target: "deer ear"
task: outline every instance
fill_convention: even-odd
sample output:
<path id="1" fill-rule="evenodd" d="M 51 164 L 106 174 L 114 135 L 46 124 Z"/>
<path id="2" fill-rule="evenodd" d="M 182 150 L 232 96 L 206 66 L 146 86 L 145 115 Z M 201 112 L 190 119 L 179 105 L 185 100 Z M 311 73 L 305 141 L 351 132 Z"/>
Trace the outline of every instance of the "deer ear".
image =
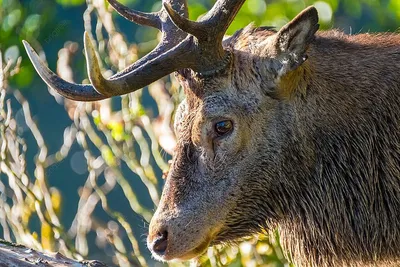
<path id="1" fill-rule="evenodd" d="M 279 30 L 276 34 L 276 38 L 274 44 L 275 52 L 278 58 L 285 61 L 288 65 L 285 69 L 288 71 L 293 70 L 303 63 L 307 59 L 306 52 L 308 46 L 314 38 L 314 36 L 319 27 L 318 20 L 318 13 L 315 7 L 311 6 L 304 10 L 291 21 Z"/>

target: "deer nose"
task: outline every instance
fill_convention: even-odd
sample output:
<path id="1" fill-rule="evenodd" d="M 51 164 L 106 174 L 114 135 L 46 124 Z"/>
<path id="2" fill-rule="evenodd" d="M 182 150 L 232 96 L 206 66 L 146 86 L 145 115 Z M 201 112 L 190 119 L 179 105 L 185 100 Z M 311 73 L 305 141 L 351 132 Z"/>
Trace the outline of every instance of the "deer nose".
<path id="1" fill-rule="evenodd" d="M 164 255 L 168 246 L 168 233 L 165 229 L 164 231 L 158 232 L 158 233 L 155 240 L 152 245 L 152 251 L 161 256 Z"/>

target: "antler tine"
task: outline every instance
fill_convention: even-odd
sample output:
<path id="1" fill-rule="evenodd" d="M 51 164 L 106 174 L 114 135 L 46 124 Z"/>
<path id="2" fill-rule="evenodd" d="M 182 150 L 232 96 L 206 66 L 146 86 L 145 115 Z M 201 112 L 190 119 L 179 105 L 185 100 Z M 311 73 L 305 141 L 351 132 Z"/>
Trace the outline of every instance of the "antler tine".
<path id="1" fill-rule="evenodd" d="M 245 0 L 218 0 L 215 4 L 211 10 L 207 14 L 201 18 L 201 22 L 206 24 L 208 27 L 212 27 L 212 31 L 217 34 L 220 39 L 222 40 L 225 33 L 228 28 L 242 6 Z"/>
<path id="2" fill-rule="evenodd" d="M 218 0 L 210 11 L 198 21 L 192 21 L 177 13 L 175 9 L 168 5 L 168 3 L 164 3 L 164 7 L 170 18 L 178 28 L 194 36 L 197 40 L 196 50 L 200 57 L 197 65 L 190 67 L 194 70 L 203 75 L 210 75 L 224 69 L 230 60 L 231 53 L 229 51 L 225 51 L 222 45 L 224 34 L 243 4 L 245 0 Z"/>
<path id="3" fill-rule="evenodd" d="M 200 41 L 204 41 L 208 42 L 211 40 L 215 39 L 219 42 L 222 42 L 223 37 L 226 31 L 243 4 L 246 0 L 218 0 L 215 4 L 211 10 L 204 16 L 198 21 L 192 21 L 184 17 L 179 14 L 167 4 L 164 3 L 164 6 L 168 13 L 171 19 L 175 24 L 179 28 L 184 31 L 193 35 Z"/>
<path id="4" fill-rule="evenodd" d="M 123 5 L 115 0 L 107 0 L 114 9 L 122 16 L 128 20 L 140 25 L 144 25 L 156 28 L 162 30 L 163 23 L 162 22 L 162 10 L 158 12 L 153 13 L 149 13 L 137 11 L 129 8 Z M 180 16 L 187 17 L 188 15 L 188 11 L 187 7 L 186 0 L 163 0 L 164 5 L 166 3 L 174 7 L 180 14 Z"/>
<path id="5" fill-rule="evenodd" d="M 68 82 L 58 76 L 48 68 L 35 51 L 29 44 L 29 43 L 23 40 L 23 44 L 32 63 L 37 72 L 40 76 L 46 83 L 50 87 L 55 90 L 61 95 L 69 99 L 80 101 L 94 101 L 101 100 L 107 98 L 107 97 L 100 94 L 94 89 L 92 85 L 77 84 Z"/>
<path id="6" fill-rule="evenodd" d="M 123 17 L 132 22 L 136 23 L 140 25 L 144 25 L 152 27 L 161 30 L 162 24 L 158 12 L 156 13 L 147 13 L 134 10 L 127 7 L 119 3 L 118 1 L 114 0 L 107 0 L 114 9 Z"/>
<path id="7" fill-rule="evenodd" d="M 169 16 L 176 26 L 185 32 L 190 34 L 194 36 L 199 39 L 203 39 L 204 38 L 202 37 L 207 35 L 207 31 L 203 24 L 202 24 L 198 22 L 192 21 L 182 16 L 173 9 L 169 4 L 165 3 L 163 5 Z"/>

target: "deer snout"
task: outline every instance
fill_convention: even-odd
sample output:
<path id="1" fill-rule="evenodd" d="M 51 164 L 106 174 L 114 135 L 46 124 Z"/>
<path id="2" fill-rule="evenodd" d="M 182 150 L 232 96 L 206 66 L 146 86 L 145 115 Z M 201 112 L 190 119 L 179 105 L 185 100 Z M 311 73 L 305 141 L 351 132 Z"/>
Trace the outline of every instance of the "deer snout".
<path id="1" fill-rule="evenodd" d="M 148 242 L 148 246 L 151 251 L 155 254 L 161 257 L 164 256 L 168 247 L 168 231 L 166 230 L 158 230 L 155 235 L 150 235 L 147 242 Z"/>

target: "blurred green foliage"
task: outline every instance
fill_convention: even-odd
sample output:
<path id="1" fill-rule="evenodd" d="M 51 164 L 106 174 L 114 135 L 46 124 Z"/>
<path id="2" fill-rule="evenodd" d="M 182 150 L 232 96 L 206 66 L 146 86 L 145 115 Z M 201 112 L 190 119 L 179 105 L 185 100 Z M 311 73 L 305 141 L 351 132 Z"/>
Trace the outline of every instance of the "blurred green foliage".
<path id="1" fill-rule="evenodd" d="M 34 1 L 22 0 L 0 0 L 0 49 L 4 62 L 8 62 L 11 69 L 18 65 L 18 75 L 10 75 L 10 88 L 24 90 L 29 102 L 35 106 L 40 94 L 43 98 L 49 97 L 44 84 L 35 72 L 24 51 L 21 42 L 25 38 L 37 49 L 44 49 L 50 66 L 55 66 L 58 56 L 58 52 L 65 42 L 70 41 L 81 43 L 84 29 L 83 19 L 86 5 L 84 0 L 38 0 Z M 260 26 L 275 26 L 279 28 L 300 12 L 306 6 L 315 5 L 319 12 L 321 28 L 326 29 L 337 27 L 348 33 L 355 33 L 369 31 L 396 31 L 400 25 L 400 0 L 359 0 L 355 1 L 343 0 L 306 0 L 302 1 L 292 0 L 247 0 L 237 17 L 228 30 L 227 34 L 232 34 L 237 30 L 252 22 Z M 211 250 L 199 260 L 205 266 L 218 266 L 222 265 L 239 266 L 244 264 L 248 266 L 287 266 L 288 264 L 284 259 L 277 240 L 269 240 L 261 235 L 260 240 L 251 239 L 234 248 Z M 122 33 L 130 43 L 136 43 L 139 55 L 147 52 L 156 45 L 157 31 L 134 25 L 121 18 L 114 11 L 113 16 L 116 20 L 117 30 Z M 91 118 L 93 123 L 105 136 L 110 143 L 129 142 L 131 133 L 126 131 L 126 126 L 119 121 L 111 121 L 103 126 L 100 114 L 92 111 Z M 120 159 L 112 145 L 102 144 L 102 139 L 98 138 L 100 154 L 107 165 L 117 173 Z M 121 0 L 120 2 L 141 11 L 157 11 L 161 6 L 161 0 Z M 209 0 L 189 0 L 190 19 L 196 19 L 210 9 L 215 1 Z M 82 53 L 77 55 L 73 67 L 77 83 L 86 78 L 84 74 L 85 66 Z M 152 102 L 144 99 L 143 106 L 138 104 L 129 110 L 134 118 L 144 116 Z M 44 132 L 53 132 L 46 140 L 50 149 L 54 146 L 52 139 L 62 135 L 63 127 L 56 135 L 55 124 L 43 125 Z M 48 110 L 56 110 L 57 103 L 46 100 L 47 105 L 37 104 L 35 109 L 37 114 L 49 113 Z M 99 53 L 114 70 L 118 69 L 107 54 L 107 48 Z M 42 225 L 42 238 L 53 235 L 50 225 Z M 145 169 L 145 174 L 152 182 L 157 181 L 152 169 Z M 66 125 L 71 122 L 65 115 L 57 118 L 57 124 Z M 91 27 L 97 36 L 102 35 L 99 25 L 92 21 Z M 117 213 L 116 217 L 122 226 L 129 228 L 121 215 Z M 153 137 L 148 134 L 144 136 L 134 136 L 147 141 Z M 58 207 L 62 204 L 53 204 L 60 210 L 67 210 L 68 206 Z M 122 99 L 120 106 L 126 105 L 126 99 Z M 79 140 L 81 147 L 85 147 L 84 142 Z M 94 247 L 93 237 L 89 246 Z M 17 61 L 22 56 L 22 62 Z M 67 180 L 63 185 L 69 185 Z M 129 166 L 135 170 L 136 166 Z M 132 192 L 128 192 L 132 199 Z M 120 244 L 115 247 L 124 247 Z M 53 193 L 52 197 L 59 195 Z M 118 253 L 124 253 L 121 249 Z"/>

